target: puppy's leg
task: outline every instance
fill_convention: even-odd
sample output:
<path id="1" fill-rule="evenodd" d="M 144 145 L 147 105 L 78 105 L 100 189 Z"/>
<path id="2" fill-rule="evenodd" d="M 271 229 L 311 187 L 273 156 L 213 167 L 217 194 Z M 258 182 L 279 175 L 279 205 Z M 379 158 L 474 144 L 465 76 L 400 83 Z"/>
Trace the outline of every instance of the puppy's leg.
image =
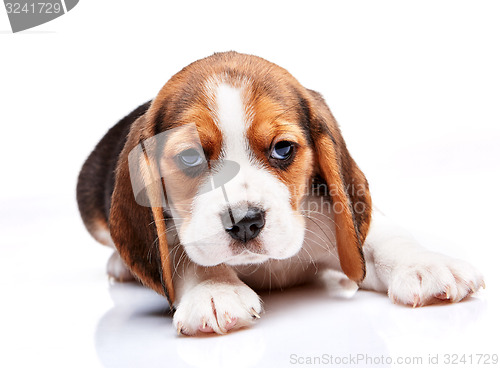
<path id="1" fill-rule="evenodd" d="M 135 278 L 129 269 L 122 260 L 117 251 L 115 250 L 109 259 L 107 265 L 107 271 L 109 278 L 113 279 L 119 282 L 128 282 L 135 281 Z"/>
<path id="2" fill-rule="evenodd" d="M 90 227 L 90 231 L 92 236 L 96 239 L 102 244 L 111 248 L 115 251 L 113 253 L 110 257 L 107 264 L 107 269 L 108 277 L 118 282 L 128 282 L 135 281 L 135 278 L 129 269 L 122 260 L 116 249 L 115 245 L 112 239 L 110 234 L 109 229 L 106 225 L 99 224 L 99 226 L 95 225 Z"/>
<path id="3" fill-rule="evenodd" d="M 362 288 L 386 292 L 394 302 L 415 306 L 421 306 L 429 304 L 438 299 L 458 302 L 484 285 L 483 277 L 476 269 L 466 262 L 426 250 L 420 246 L 412 236 L 394 224 L 377 211 L 374 211 L 369 232 L 363 247 L 366 261 L 367 275 L 361 286 Z"/>
<path id="4" fill-rule="evenodd" d="M 193 335 L 199 332 L 215 332 L 219 334 L 224 334 L 230 330 L 250 325 L 259 315 L 261 311 L 261 301 L 256 293 L 239 279 L 233 269 L 225 265 L 220 265 L 212 267 L 202 267 L 187 261 L 187 264 L 177 267 L 176 275 L 174 280 L 176 295 L 176 311 L 174 315 L 173 322 L 178 332 L 188 335 Z M 183 270 L 178 273 L 179 267 Z"/>

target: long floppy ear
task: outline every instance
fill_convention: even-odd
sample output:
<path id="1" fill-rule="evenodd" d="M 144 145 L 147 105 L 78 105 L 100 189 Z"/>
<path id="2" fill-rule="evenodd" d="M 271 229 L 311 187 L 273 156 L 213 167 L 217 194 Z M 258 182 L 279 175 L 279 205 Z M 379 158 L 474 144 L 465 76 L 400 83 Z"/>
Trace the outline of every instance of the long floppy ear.
<path id="1" fill-rule="evenodd" d="M 144 148 L 144 140 L 154 136 L 153 128 L 148 127 L 146 114 L 138 118 L 132 125 L 124 147 L 118 159 L 115 175 L 115 180 L 111 203 L 109 222 L 111 236 L 122 259 L 141 282 L 161 294 L 166 296 L 172 308 L 175 297 L 171 273 L 165 221 L 163 214 L 161 186 L 157 186 L 159 175 L 155 155 L 148 156 L 145 151 L 133 165 L 139 165 L 134 170 L 129 164 L 129 155 L 132 151 Z M 139 205 L 133 190 L 132 180 L 143 180 L 146 191 L 146 196 Z"/>
<path id="2" fill-rule="evenodd" d="M 317 172 L 326 182 L 333 204 L 334 219 L 336 226 L 336 242 L 342 270 L 350 279 L 359 283 L 363 280 L 366 274 L 365 264 L 362 247 L 368 231 L 371 217 L 371 198 L 367 181 L 364 175 L 349 154 L 336 121 L 320 94 L 308 89 L 309 99 L 310 130 L 316 154 Z"/>

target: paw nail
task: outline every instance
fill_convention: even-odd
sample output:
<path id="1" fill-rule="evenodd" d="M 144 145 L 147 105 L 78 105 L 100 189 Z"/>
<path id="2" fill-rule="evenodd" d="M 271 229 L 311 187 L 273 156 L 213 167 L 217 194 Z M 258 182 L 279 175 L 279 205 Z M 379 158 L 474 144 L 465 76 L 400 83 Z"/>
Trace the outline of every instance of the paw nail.
<path id="1" fill-rule="evenodd" d="M 480 286 L 484 289 L 486 288 L 484 280 L 482 281 Z"/>
<path id="2" fill-rule="evenodd" d="M 228 324 L 232 322 L 232 320 L 230 316 L 229 316 L 227 312 L 225 314 L 224 312 L 224 317 L 226 321 Z"/>
<path id="3" fill-rule="evenodd" d="M 202 328 L 205 329 L 206 329 L 206 325 L 207 326 L 205 318 L 203 318 L 202 323 Z"/>
<path id="4" fill-rule="evenodd" d="M 228 331 L 236 326 L 238 319 L 239 318 L 231 318 L 231 321 L 227 323 L 225 327 Z"/>
<path id="5" fill-rule="evenodd" d="M 181 335 L 182 329 L 182 324 L 180 323 L 178 323 L 177 328 L 177 334 L 180 335 Z"/>
<path id="6" fill-rule="evenodd" d="M 259 319 L 261 318 L 259 314 L 256 312 L 254 308 L 251 308 L 251 313 L 255 318 Z"/>
<path id="7" fill-rule="evenodd" d="M 446 288 L 446 299 L 450 299 L 450 289 L 448 285 Z"/>
<path id="8" fill-rule="evenodd" d="M 392 303 L 397 304 L 397 300 L 396 299 L 392 294 L 389 290 L 387 294 Z"/>
<path id="9" fill-rule="evenodd" d="M 420 300 L 419 296 L 415 296 L 414 299 L 413 308 L 417 307 L 420 301 Z"/>

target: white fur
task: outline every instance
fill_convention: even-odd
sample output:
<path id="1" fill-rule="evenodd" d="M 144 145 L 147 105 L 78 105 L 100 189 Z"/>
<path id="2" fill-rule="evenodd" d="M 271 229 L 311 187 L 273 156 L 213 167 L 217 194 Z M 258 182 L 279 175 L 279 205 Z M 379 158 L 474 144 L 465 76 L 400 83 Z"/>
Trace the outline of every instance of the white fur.
<path id="1" fill-rule="evenodd" d="M 237 88 L 225 83 L 221 83 L 216 89 L 215 95 L 216 97 L 216 122 L 222 133 L 224 145 L 224 158 L 238 162 L 241 166 L 249 163 L 249 146 L 246 136 L 248 128 L 251 123 L 245 111 L 243 92 L 242 88 Z"/>
<path id="2" fill-rule="evenodd" d="M 115 246 L 113 241 L 108 227 L 100 226 L 96 226 L 95 228 L 91 229 L 91 233 L 96 240 L 100 243 L 115 249 Z"/>
<path id="3" fill-rule="evenodd" d="M 229 329 L 242 327 L 250 325 L 254 320 L 256 315 L 261 312 L 261 303 L 259 297 L 254 291 L 244 284 L 216 283 L 208 280 L 200 282 L 191 288 L 183 295 L 175 313 L 173 322 L 177 329 L 184 334 L 191 335 L 201 332 L 207 332 L 226 333 Z"/>
<path id="4" fill-rule="evenodd" d="M 135 279 L 131 272 L 121 259 L 117 251 L 115 251 L 111 256 L 108 261 L 107 266 L 107 271 L 109 278 L 115 280 L 119 282 L 126 282 L 135 280 Z"/>

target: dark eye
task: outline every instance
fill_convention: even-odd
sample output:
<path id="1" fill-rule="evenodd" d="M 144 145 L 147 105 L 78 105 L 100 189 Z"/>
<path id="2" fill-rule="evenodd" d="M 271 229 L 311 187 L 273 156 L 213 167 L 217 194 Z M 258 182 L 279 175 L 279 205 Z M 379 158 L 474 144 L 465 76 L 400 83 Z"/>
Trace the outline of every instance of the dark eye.
<path id="1" fill-rule="evenodd" d="M 199 165 L 203 162 L 203 158 L 202 157 L 197 150 L 193 149 L 187 149 L 179 154 L 178 157 L 180 161 L 184 166 L 189 167 L 194 167 Z"/>
<path id="2" fill-rule="evenodd" d="M 272 150 L 271 154 L 271 158 L 278 160 L 285 160 L 287 159 L 292 155 L 293 151 L 293 143 L 289 141 L 280 141 L 275 144 Z"/>

